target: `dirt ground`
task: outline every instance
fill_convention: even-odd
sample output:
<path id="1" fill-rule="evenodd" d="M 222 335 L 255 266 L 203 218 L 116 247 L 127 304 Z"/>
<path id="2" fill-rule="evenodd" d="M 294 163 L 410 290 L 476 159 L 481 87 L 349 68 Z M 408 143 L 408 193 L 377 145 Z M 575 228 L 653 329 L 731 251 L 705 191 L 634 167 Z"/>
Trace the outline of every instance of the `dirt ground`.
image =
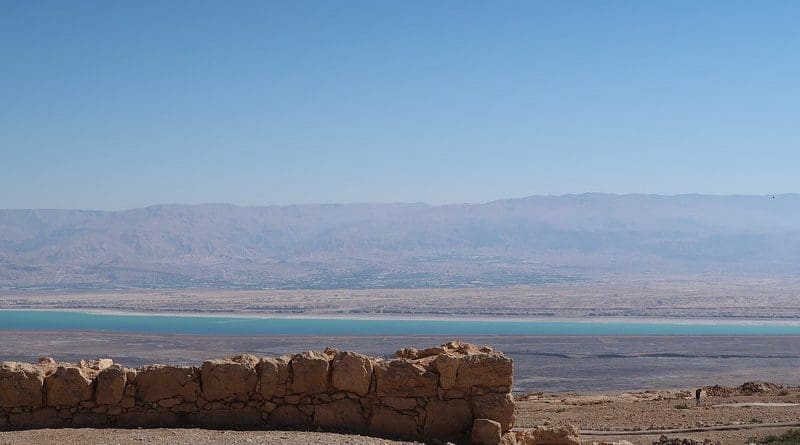
<path id="1" fill-rule="evenodd" d="M 800 427 L 800 388 L 785 388 L 767 393 L 748 395 L 735 394 L 726 397 L 703 394 L 701 407 L 695 406 L 694 390 L 647 391 L 604 394 L 537 394 L 517 397 L 516 423 L 518 427 L 527 427 L 548 422 L 553 425 L 572 424 L 580 428 L 582 441 L 589 444 L 594 441 L 626 439 L 636 444 L 653 444 L 663 433 L 669 437 L 690 438 L 699 440 L 708 439 L 725 444 L 746 444 L 750 438 L 782 433 L 793 426 Z"/>
<path id="2" fill-rule="evenodd" d="M 132 445 L 153 444 L 186 445 L 294 445 L 317 444 L 328 445 L 335 444 L 358 445 L 411 445 L 416 443 L 386 440 L 361 436 L 311 432 L 255 431 L 220 431 L 197 429 L 135 429 L 131 430 L 117 429 L 42 429 L 13 432 L 0 432 L 0 445 L 23 445 L 46 444 L 71 445 Z"/>

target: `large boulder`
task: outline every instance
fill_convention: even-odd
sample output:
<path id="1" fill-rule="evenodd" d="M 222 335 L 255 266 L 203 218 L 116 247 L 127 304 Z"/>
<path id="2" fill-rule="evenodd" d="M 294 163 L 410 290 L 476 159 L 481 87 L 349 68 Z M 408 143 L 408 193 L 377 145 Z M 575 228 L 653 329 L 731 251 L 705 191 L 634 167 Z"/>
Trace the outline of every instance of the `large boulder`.
<path id="1" fill-rule="evenodd" d="M 445 439 L 457 439 L 466 436 L 470 429 L 473 423 L 472 411 L 468 402 L 462 399 L 444 401 L 436 400 L 428 402 L 425 412 L 425 419 L 424 434 L 426 438 Z"/>
<path id="2" fill-rule="evenodd" d="M 369 430 L 372 434 L 384 437 L 411 438 L 418 438 L 418 425 L 416 417 L 406 415 L 385 407 L 376 407 L 373 411 L 370 419 Z"/>
<path id="3" fill-rule="evenodd" d="M 25 363 L 9 362 L 2 362 L 0 365 L 0 407 L 5 408 L 28 407 L 37 407 L 42 406 L 43 396 L 42 390 L 45 374 L 43 368 Z"/>
<path id="4" fill-rule="evenodd" d="M 246 354 L 223 359 L 204 361 L 200 371 L 201 386 L 205 399 L 211 401 L 224 399 L 231 397 L 246 400 L 250 393 L 254 392 L 258 378 L 256 370 L 256 366 L 259 362 L 258 358 L 249 354 Z"/>
<path id="5" fill-rule="evenodd" d="M 113 365 L 104 369 L 98 373 L 96 379 L 95 399 L 97 404 L 104 405 L 114 405 L 118 403 L 122 400 L 127 379 L 126 375 L 126 371 L 121 365 Z"/>
<path id="6" fill-rule="evenodd" d="M 313 421 L 314 425 L 325 430 L 361 432 L 365 429 L 366 424 L 361 403 L 359 401 L 351 399 L 344 399 L 314 406 L 314 417 Z"/>
<path id="7" fill-rule="evenodd" d="M 339 390 L 354 393 L 360 396 L 364 396 L 368 394 L 372 380 L 373 366 L 368 357 L 356 353 L 348 352 L 339 352 L 334 357 L 332 364 L 332 372 L 331 379 L 333 387 Z"/>
<path id="8" fill-rule="evenodd" d="M 509 393 L 490 393 L 473 397 L 471 401 L 473 413 L 476 418 L 482 418 L 494 420 L 500 423 L 504 432 L 512 428 L 514 423 L 514 403 L 513 396 Z"/>
<path id="9" fill-rule="evenodd" d="M 472 445 L 499 445 L 502 437 L 502 430 L 501 426 L 498 422 L 488 419 L 475 419 L 472 426 L 471 437 Z"/>
<path id="10" fill-rule="evenodd" d="M 510 388 L 513 381 L 513 361 L 499 353 L 476 353 L 460 358 L 455 385 L 456 389 L 469 392 L 474 387 L 501 387 Z"/>
<path id="11" fill-rule="evenodd" d="M 93 400 L 93 383 L 92 379 L 83 368 L 62 365 L 57 367 L 54 373 L 49 375 L 45 378 L 46 400 L 47 406 L 54 407 L 64 406 L 71 407 L 78 405 L 81 402 Z"/>
<path id="12" fill-rule="evenodd" d="M 285 357 L 279 357 L 275 358 L 263 358 L 259 363 L 257 368 L 260 384 L 260 392 L 262 399 L 268 401 L 274 397 L 279 387 L 285 388 L 288 383 L 290 374 L 289 369 L 289 360 Z"/>
<path id="13" fill-rule="evenodd" d="M 438 375 L 415 361 L 407 359 L 396 359 L 378 363 L 374 366 L 377 386 L 377 395 L 383 397 L 431 397 L 437 395 Z"/>
<path id="14" fill-rule="evenodd" d="M 314 351 L 308 351 L 294 356 L 293 356 L 290 363 L 292 374 L 292 382 L 291 389 L 293 393 L 300 394 L 305 394 L 322 393 L 327 392 L 328 387 L 329 359 L 327 355 Z"/>
<path id="15" fill-rule="evenodd" d="M 196 402 L 200 389 L 197 368 L 193 367 L 179 367 L 168 365 L 151 365 L 143 367 L 136 376 L 137 398 L 147 402 L 157 402 L 164 399 L 179 397 L 184 401 Z"/>

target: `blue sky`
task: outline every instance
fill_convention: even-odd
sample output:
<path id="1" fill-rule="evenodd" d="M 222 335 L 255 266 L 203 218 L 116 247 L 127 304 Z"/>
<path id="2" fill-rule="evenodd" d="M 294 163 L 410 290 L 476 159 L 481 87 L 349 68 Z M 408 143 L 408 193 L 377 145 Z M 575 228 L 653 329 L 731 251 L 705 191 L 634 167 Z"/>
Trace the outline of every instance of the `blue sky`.
<path id="1" fill-rule="evenodd" d="M 797 2 L 701 1 L 464 2 L 458 1 L 116 2 L 8 1 L 0 5 L 0 208 L 36 207 L 122 209 L 161 203 L 227 202 L 245 204 L 384 201 L 481 202 L 499 198 L 576 192 L 762 194 L 800 191 L 800 53 L 800 6 Z"/>

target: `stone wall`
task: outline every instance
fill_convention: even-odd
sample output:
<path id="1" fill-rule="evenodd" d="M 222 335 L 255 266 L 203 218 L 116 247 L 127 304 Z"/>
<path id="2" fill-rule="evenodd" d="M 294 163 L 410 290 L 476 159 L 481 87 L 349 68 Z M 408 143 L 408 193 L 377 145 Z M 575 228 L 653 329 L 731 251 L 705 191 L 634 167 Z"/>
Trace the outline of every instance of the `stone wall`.
<path id="1" fill-rule="evenodd" d="M 0 430 L 45 427 L 178 427 L 193 426 L 217 428 L 278 429 L 315 429 L 350 432 L 395 438 L 451 440 L 468 443 L 475 423 L 475 442 L 491 442 L 513 426 L 512 360 L 489 348 L 452 342 L 435 348 L 399 350 L 394 359 L 373 358 L 350 352 L 327 349 L 323 352 L 311 351 L 289 356 L 262 358 L 244 355 L 204 362 L 201 367 L 154 365 L 133 369 L 124 368 L 107 359 L 68 364 L 45 358 L 34 364 L 7 362 L 0 364 Z"/>

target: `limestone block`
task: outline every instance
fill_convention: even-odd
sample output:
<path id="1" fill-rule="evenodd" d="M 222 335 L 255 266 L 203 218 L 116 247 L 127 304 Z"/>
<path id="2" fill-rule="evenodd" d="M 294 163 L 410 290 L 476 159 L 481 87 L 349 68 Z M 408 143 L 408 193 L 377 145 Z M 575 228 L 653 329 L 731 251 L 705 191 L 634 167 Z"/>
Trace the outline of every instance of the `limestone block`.
<path id="1" fill-rule="evenodd" d="M 191 402 L 196 401 L 200 390 L 197 368 L 193 367 L 179 367 L 167 365 L 152 365 L 142 368 L 136 377 L 137 389 L 137 398 L 147 402 L 156 402 L 163 399 L 179 396 L 185 401 Z"/>
<path id="2" fill-rule="evenodd" d="M 9 417 L 9 424 L 15 428 L 36 428 L 57 427 L 63 425 L 64 420 L 59 417 L 56 409 L 48 407 L 34 409 L 32 412 L 12 413 Z"/>
<path id="3" fill-rule="evenodd" d="M 58 367 L 54 373 L 49 375 L 45 378 L 46 398 L 47 406 L 53 407 L 64 406 L 76 406 L 83 402 L 93 400 L 93 382 L 91 378 L 85 374 L 83 369 L 78 367 L 62 365 Z"/>
<path id="4" fill-rule="evenodd" d="M 493 420 L 500 423 L 504 432 L 513 427 L 514 421 L 514 404 L 513 397 L 510 393 L 497 394 L 491 393 L 473 397 L 471 401 L 472 405 L 473 414 L 475 418 L 483 418 Z"/>
<path id="5" fill-rule="evenodd" d="M 513 361 L 499 353 L 478 353 L 460 358 L 456 380 L 456 388 L 465 391 L 470 391 L 474 386 L 483 387 L 511 387 L 513 378 Z"/>
<path id="6" fill-rule="evenodd" d="M 129 412 L 123 413 L 117 416 L 117 425 L 121 427 L 172 427 L 187 424 L 184 418 L 175 413 L 167 412 L 148 411 L 146 412 Z"/>
<path id="7" fill-rule="evenodd" d="M 268 417 L 268 426 L 276 428 L 307 428 L 309 425 L 309 418 L 296 407 L 298 406 L 290 405 L 283 405 L 275 409 Z"/>
<path id="8" fill-rule="evenodd" d="M 448 354 L 441 354 L 436 357 L 433 364 L 439 375 L 439 384 L 442 389 L 448 390 L 452 388 L 456 385 L 456 379 L 459 363 L 460 362 L 459 357 Z"/>
<path id="9" fill-rule="evenodd" d="M 473 423 L 472 409 L 466 400 L 455 399 L 444 401 L 435 400 L 428 403 L 425 410 L 425 419 L 424 434 L 426 438 L 447 439 L 456 439 L 465 436 L 469 431 Z"/>
<path id="10" fill-rule="evenodd" d="M 431 397 L 437 395 L 438 374 L 428 370 L 416 362 L 408 359 L 395 359 L 376 364 L 374 369 L 377 383 L 377 395 L 393 397 Z"/>
<path id="11" fill-rule="evenodd" d="M 359 432 L 365 429 L 366 424 L 361 403 L 356 400 L 348 399 L 343 399 L 336 401 L 314 406 L 314 425 L 323 429 L 327 430 Z"/>
<path id="12" fill-rule="evenodd" d="M 25 363 L 9 362 L 2 362 L 0 365 L 0 408 L 31 407 L 40 407 L 42 404 L 43 394 L 44 370 L 39 367 Z"/>
<path id="13" fill-rule="evenodd" d="M 202 411 L 196 412 L 189 415 L 189 419 L 192 424 L 205 427 L 218 428 L 250 428 L 259 427 L 265 424 L 262 418 L 260 409 L 253 407 L 244 407 L 246 408 Z"/>
<path id="14" fill-rule="evenodd" d="M 335 356 L 332 362 L 332 376 L 331 378 L 333 387 L 339 390 L 354 393 L 360 396 L 364 396 L 368 394 L 371 383 L 373 371 L 373 365 L 369 358 L 362 355 L 350 352 L 339 352 Z"/>
<path id="15" fill-rule="evenodd" d="M 96 378 L 96 390 L 95 399 L 97 404 L 106 405 L 114 405 L 120 403 L 123 397 L 126 383 L 126 372 L 124 368 L 119 365 L 112 365 L 99 372 Z"/>
<path id="16" fill-rule="evenodd" d="M 417 407 L 418 402 L 416 398 L 385 397 L 380 399 L 381 404 L 400 411 L 403 410 L 411 410 Z"/>
<path id="17" fill-rule="evenodd" d="M 292 392 L 300 394 L 309 394 L 326 392 L 328 388 L 328 375 L 330 366 L 327 356 L 315 351 L 308 351 L 294 356 L 293 356 L 290 363 L 292 376 L 292 383 L 291 388 Z"/>
<path id="18" fill-rule="evenodd" d="M 77 413 L 73 415 L 72 420 L 71 427 L 101 427 L 106 425 L 108 420 L 106 414 L 94 413 Z"/>
<path id="19" fill-rule="evenodd" d="M 206 400 L 221 400 L 232 396 L 246 398 L 248 394 L 254 392 L 258 378 L 256 368 L 259 361 L 255 356 L 245 354 L 229 358 L 204 361 L 200 371 L 200 377 L 203 394 Z"/>
<path id="20" fill-rule="evenodd" d="M 471 434 L 472 445 L 499 445 L 502 437 L 502 428 L 499 422 L 488 419 L 475 419 L 473 423 Z"/>
<path id="21" fill-rule="evenodd" d="M 289 360 L 285 357 L 278 357 L 276 358 L 263 358 L 258 365 L 258 373 L 260 381 L 260 393 L 263 400 L 271 400 L 275 395 L 279 386 L 286 386 L 289 379 Z"/>
<path id="22" fill-rule="evenodd" d="M 373 434 L 385 437 L 408 438 L 414 438 L 418 437 L 418 426 L 416 417 L 403 414 L 388 408 L 382 407 L 376 407 L 373 411 L 369 425 L 369 431 Z"/>

